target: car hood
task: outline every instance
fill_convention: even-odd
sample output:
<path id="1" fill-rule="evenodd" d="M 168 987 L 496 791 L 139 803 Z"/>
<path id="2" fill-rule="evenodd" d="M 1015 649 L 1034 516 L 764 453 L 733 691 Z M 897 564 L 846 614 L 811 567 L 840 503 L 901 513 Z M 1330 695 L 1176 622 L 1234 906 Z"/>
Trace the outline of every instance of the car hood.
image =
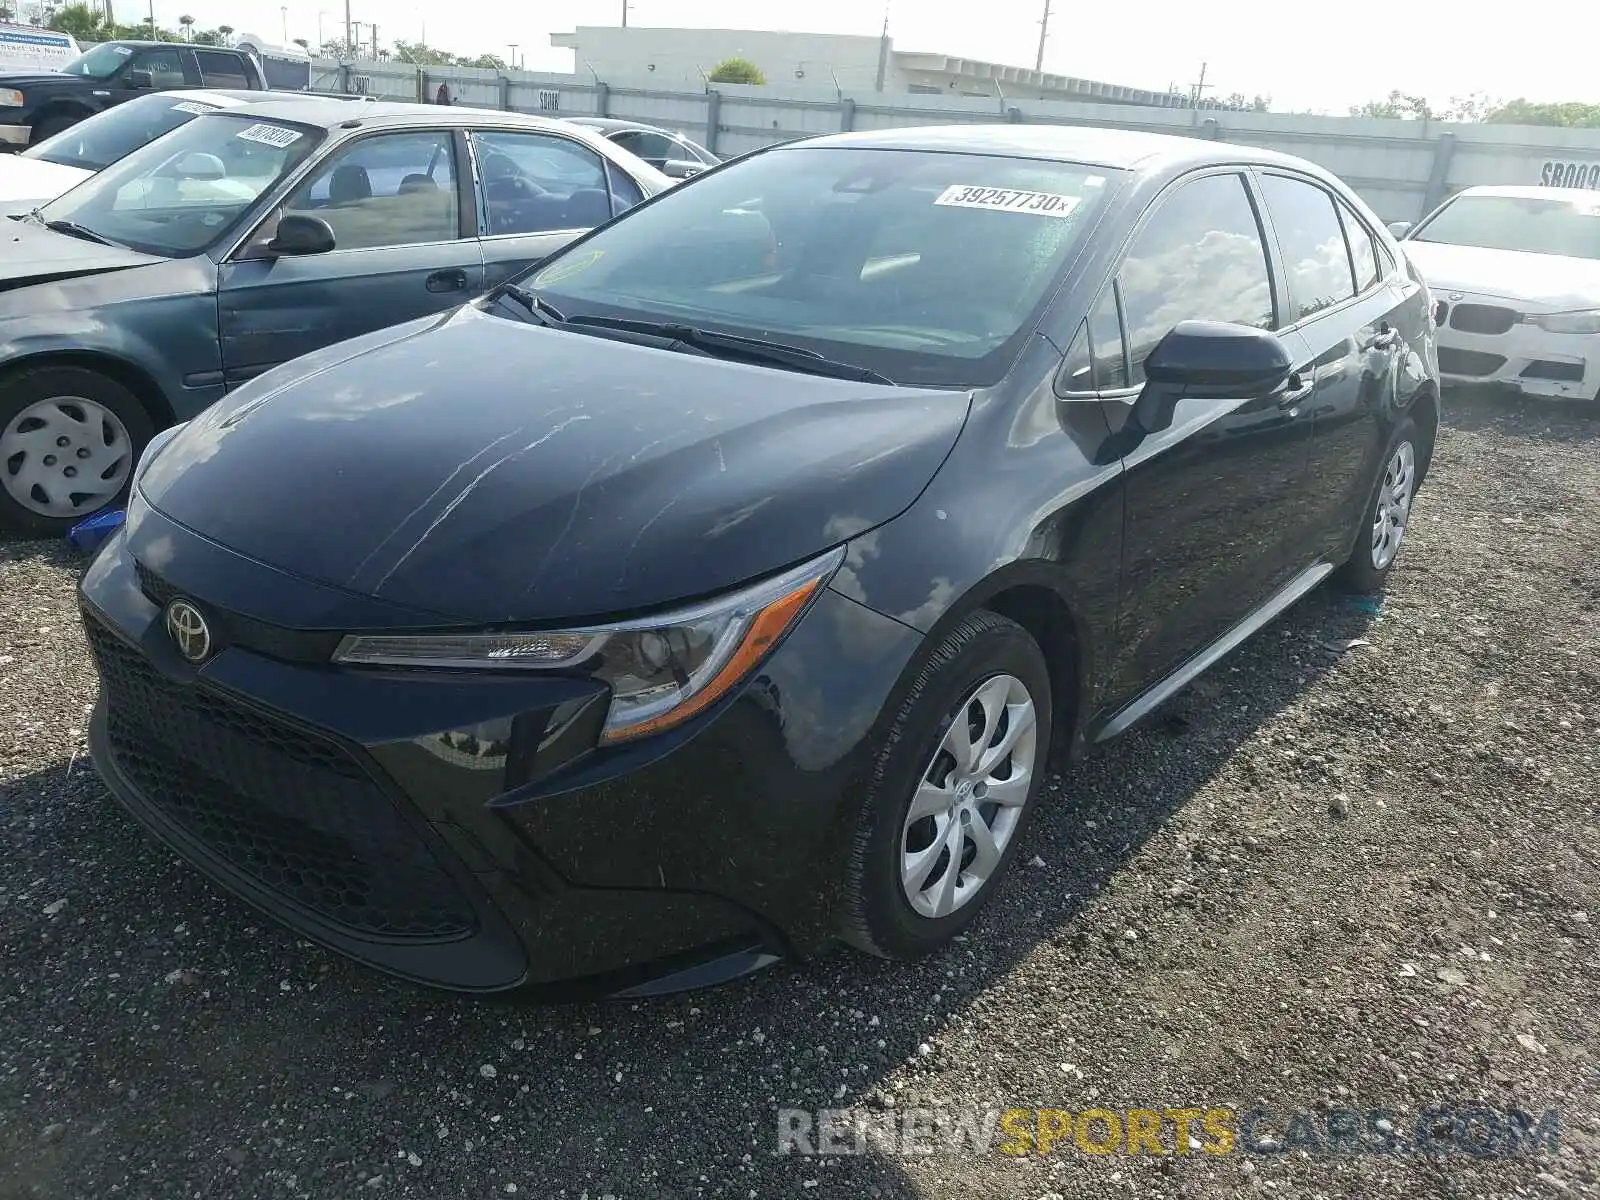
<path id="1" fill-rule="evenodd" d="M 128 268 L 164 261 L 160 258 L 120 247 L 102 245 L 80 238 L 46 229 L 34 222 L 3 217 L 0 221 L 0 290 L 41 282 Z"/>
<path id="2" fill-rule="evenodd" d="M 73 80 L 87 82 L 85 77 L 59 72 L 52 73 L 0 72 L 0 85 L 15 88 L 22 88 L 52 84 Z"/>
<path id="3" fill-rule="evenodd" d="M 1407 256 L 1417 265 L 1430 289 L 1436 292 L 1458 291 L 1527 302 L 1557 310 L 1600 306 L 1600 261 L 1555 255 L 1478 248 L 1441 243 L 1409 240 L 1402 243 Z"/>
<path id="4" fill-rule="evenodd" d="M 22 204 L 39 205 L 60 195 L 94 173 L 90 170 L 12 154 L 0 157 L 0 203 L 9 209 Z"/>
<path id="5" fill-rule="evenodd" d="M 871 385 L 761 368 L 523 324 L 468 307 L 444 319 L 420 322 L 357 353 L 283 367 L 214 406 L 178 434 L 140 477 L 140 496 L 167 517 L 236 552 L 299 576 L 465 622 L 551 622 L 619 616 L 717 592 L 810 557 L 908 509 L 949 453 L 967 417 L 969 393 Z"/>

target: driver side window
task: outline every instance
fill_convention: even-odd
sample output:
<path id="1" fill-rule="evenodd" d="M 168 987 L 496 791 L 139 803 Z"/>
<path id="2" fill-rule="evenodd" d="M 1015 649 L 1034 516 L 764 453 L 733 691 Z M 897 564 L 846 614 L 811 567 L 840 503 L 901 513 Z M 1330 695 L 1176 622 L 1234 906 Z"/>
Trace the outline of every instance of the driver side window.
<path id="1" fill-rule="evenodd" d="M 152 76 L 154 90 L 181 89 L 187 85 L 180 53 L 176 48 L 149 48 L 136 53 L 129 61 L 123 73 L 124 77 L 131 71 L 148 71 Z"/>
<path id="2" fill-rule="evenodd" d="M 403 246 L 456 240 L 461 236 L 452 133 L 444 130 L 384 134 L 363 138 L 333 153 L 296 188 L 283 207 L 283 212 L 319 217 L 333 229 L 336 250 Z"/>
<path id="3" fill-rule="evenodd" d="M 1190 319 L 1239 323 L 1265 329 L 1274 328 L 1274 301 L 1265 248 L 1255 210 L 1241 176 L 1232 173 L 1198 178 L 1167 194 L 1137 237 L 1118 273 L 1130 374 L 1125 383 L 1133 387 L 1144 383 L 1143 363 L 1159 341 L 1179 322 Z"/>
<path id="4" fill-rule="evenodd" d="M 598 154 L 573 140 L 551 135 L 484 131 L 473 135 L 483 206 L 487 215 L 489 236 L 589 229 L 609 221 L 613 212 L 604 163 Z"/>

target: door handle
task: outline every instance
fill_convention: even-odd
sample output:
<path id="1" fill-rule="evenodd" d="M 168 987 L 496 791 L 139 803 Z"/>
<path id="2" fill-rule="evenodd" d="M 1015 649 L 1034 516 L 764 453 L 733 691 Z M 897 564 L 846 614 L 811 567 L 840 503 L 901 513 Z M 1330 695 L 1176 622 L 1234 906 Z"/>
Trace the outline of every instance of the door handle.
<path id="1" fill-rule="evenodd" d="M 462 290 L 467 286 L 467 274 L 465 270 L 457 268 L 437 271 L 429 275 L 426 280 L 426 289 L 432 293 L 441 293 Z"/>
<path id="2" fill-rule="evenodd" d="M 1398 338 L 1398 333 L 1385 323 L 1380 327 L 1380 331 L 1362 348 L 1366 351 L 1375 349 L 1386 350 L 1393 348 Z"/>
<path id="3" fill-rule="evenodd" d="M 1279 407 L 1283 409 L 1292 408 L 1311 395 L 1315 387 L 1313 372 L 1309 369 L 1299 370 L 1292 373 L 1277 401 Z"/>

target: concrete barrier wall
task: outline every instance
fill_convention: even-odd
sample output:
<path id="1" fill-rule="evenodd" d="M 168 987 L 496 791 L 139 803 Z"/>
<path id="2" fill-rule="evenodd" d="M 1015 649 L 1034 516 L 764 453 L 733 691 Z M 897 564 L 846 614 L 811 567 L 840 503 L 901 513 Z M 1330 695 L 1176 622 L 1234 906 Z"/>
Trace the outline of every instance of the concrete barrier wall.
<path id="1" fill-rule="evenodd" d="M 785 140 L 835 132 L 934 124 L 1017 122 L 1106 126 L 1218 139 L 1295 154 L 1333 171 L 1363 196 L 1385 221 L 1414 220 L 1461 187 L 1490 183 L 1555 183 L 1600 188 L 1600 130 L 1589 130 L 1145 107 L 1134 105 L 1023 100 L 1013 102 L 954 97 L 716 84 L 702 91 L 653 90 L 646 81 L 609 82 L 578 75 L 454 68 L 419 68 L 397 63 L 319 61 L 313 68 L 313 90 L 363 93 L 404 100 L 433 99 L 440 83 L 447 83 L 457 104 L 560 116 L 601 115 L 638 120 L 683 132 L 724 157 Z"/>

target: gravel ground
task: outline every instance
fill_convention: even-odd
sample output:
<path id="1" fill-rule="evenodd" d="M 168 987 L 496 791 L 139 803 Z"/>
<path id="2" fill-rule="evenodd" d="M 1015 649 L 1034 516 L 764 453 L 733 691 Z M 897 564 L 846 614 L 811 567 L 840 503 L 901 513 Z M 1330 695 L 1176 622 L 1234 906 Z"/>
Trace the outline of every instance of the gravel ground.
<path id="1" fill-rule="evenodd" d="M 1055 782 L 1010 882 L 964 943 L 909 969 L 840 954 L 702 994 L 653 1002 L 518 1009 L 423 993 L 352 966 L 259 920 L 140 834 L 109 800 L 84 757 L 83 724 L 95 685 L 71 602 L 77 563 L 52 543 L 0 548 L 0 1197 L 699 1196 L 1483 1196 L 1600 1194 L 1600 1080 L 1593 1055 L 1600 991 L 1594 923 L 1600 922 L 1600 634 L 1600 421 L 1575 411 L 1456 402 L 1381 614 L 1317 593 L 1140 730 Z M 1436 1099 L 1561 1109 L 1561 1153 L 1542 1158 L 1260 1156 L 1096 1157 L 1071 1150 L 1017 1160 L 998 1153 L 808 1158 L 775 1155 L 777 1108 L 951 1106 L 1375 1106 L 1411 1113 Z"/>

